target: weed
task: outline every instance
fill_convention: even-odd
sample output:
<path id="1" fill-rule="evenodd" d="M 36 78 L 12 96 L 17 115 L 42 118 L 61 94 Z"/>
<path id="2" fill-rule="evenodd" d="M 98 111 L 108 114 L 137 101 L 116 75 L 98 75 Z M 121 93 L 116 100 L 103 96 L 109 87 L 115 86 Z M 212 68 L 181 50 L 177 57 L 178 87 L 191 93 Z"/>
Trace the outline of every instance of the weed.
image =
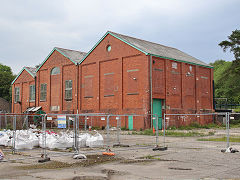
<path id="1" fill-rule="evenodd" d="M 208 134 L 209 136 L 213 136 L 215 133 L 216 132 L 210 131 Z"/>
<path id="2" fill-rule="evenodd" d="M 165 132 L 166 137 L 167 136 L 182 137 L 186 137 L 201 136 L 207 136 L 203 133 L 195 132 L 189 131 L 191 132 L 187 132 L 171 131 L 169 130 Z M 157 134 L 153 133 L 153 130 L 151 129 L 147 129 L 143 131 L 138 132 L 140 131 L 133 131 L 132 134 L 135 135 L 147 135 L 154 136 Z M 163 132 L 159 132 L 159 136 L 163 136 Z"/>
<path id="3" fill-rule="evenodd" d="M 124 131 L 128 131 L 129 129 L 125 127 L 122 127 L 121 130 Z"/>
<path id="4" fill-rule="evenodd" d="M 225 137 L 221 137 L 219 138 L 202 138 L 197 140 L 200 141 L 219 141 L 217 142 L 222 141 L 224 141 L 222 142 L 227 141 L 227 138 Z M 230 137 L 229 140 L 231 142 L 240 142 L 240 137 Z"/>
<path id="5" fill-rule="evenodd" d="M 226 125 L 221 125 L 212 123 L 205 125 L 201 125 L 198 123 L 193 123 L 187 126 L 182 126 L 178 127 L 172 126 L 167 129 L 172 130 L 177 130 L 175 129 L 180 130 L 185 130 L 200 129 L 205 129 L 220 128 L 224 128 L 225 126 Z M 240 128 L 240 123 L 239 126 Z"/>
<path id="6" fill-rule="evenodd" d="M 13 129 L 13 128 L 11 124 L 9 122 L 6 127 L 6 129 L 14 130 Z"/>
<path id="7" fill-rule="evenodd" d="M 60 152 L 64 150 L 56 148 L 55 148 L 51 150 L 54 151 L 60 151 Z"/>
<path id="8" fill-rule="evenodd" d="M 95 130 L 101 130 L 101 128 L 99 127 L 93 127 L 90 129 Z"/>
<path id="9" fill-rule="evenodd" d="M 23 169 L 29 170 L 32 169 L 57 169 L 73 167 L 86 167 L 95 165 L 100 164 L 116 161 L 121 160 L 120 158 L 113 157 L 113 156 L 95 155 L 87 155 L 87 159 L 75 162 L 76 163 L 69 163 L 57 161 L 52 161 L 40 164 L 29 165 L 23 166 L 18 167 L 18 168 Z"/>

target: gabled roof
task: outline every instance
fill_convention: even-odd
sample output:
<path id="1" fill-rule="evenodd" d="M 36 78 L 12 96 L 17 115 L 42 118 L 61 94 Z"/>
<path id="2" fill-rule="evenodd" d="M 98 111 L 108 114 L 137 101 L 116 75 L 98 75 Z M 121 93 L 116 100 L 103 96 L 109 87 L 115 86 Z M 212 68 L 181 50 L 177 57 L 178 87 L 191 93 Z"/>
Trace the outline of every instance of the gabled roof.
<path id="1" fill-rule="evenodd" d="M 209 65 L 185 53 L 175 48 L 170 47 L 155 43 L 143 40 L 128 36 L 109 31 L 108 31 L 88 53 L 83 59 L 80 63 L 89 55 L 104 38 L 109 34 L 120 40 L 138 50 L 147 55 L 150 55 L 162 58 L 167 59 L 184 62 L 187 63 L 198 65 L 210 68 L 212 68 L 213 67 Z"/>
<path id="2" fill-rule="evenodd" d="M 28 71 L 34 78 L 36 75 L 37 68 L 33 67 L 25 67 L 26 71 Z"/>
<path id="3" fill-rule="evenodd" d="M 56 49 L 62 52 L 62 54 L 66 55 L 67 57 L 77 63 L 80 62 L 87 53 L 74 50 L 65 49 L 63 48 L 55 47 Z"/>
<path id="4" fill-rule="evenodd" d="M 14 80 L 13 80 L 11 84 L 13 84 L 25 69 L 33 78 L 35 78 L 37 69 L 33 67 L 23 67 L 23 68 L 18 74 Z"/>
<path id="5" fill-rule="evenodd" d="M 57 47 L 55 47 L 45 59 L 42 64 L 38 67 L 37 71 L 41 68 L 44 63 L 45 63 L 55 50 L 57 51 L 67 58 L 71 61 L 76 65 L 80 62 L 87 53 L 79 51 L 66 49 Z"/>

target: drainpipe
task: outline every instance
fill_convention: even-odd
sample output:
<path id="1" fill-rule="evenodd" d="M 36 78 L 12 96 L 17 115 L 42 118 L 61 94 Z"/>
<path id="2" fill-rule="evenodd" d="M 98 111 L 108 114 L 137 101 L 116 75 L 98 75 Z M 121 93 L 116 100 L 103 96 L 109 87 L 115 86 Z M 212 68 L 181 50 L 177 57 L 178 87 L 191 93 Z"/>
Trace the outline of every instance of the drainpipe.
<path id="1" fill-rule="evenodd" d="M 11 89 L 12 93 L 12 105 L 11 112 L 14 113 L 15 99 L 15 85 L 12 85 L 12 91 Z"/>
<path id="2" fill-rule="evenodd" d="M 153 100 L 152 99 L 153 94 L 152 91 L 152 55 L 150 55 L 150 62 L 149 60 L 150 66 L 149 64 L 150 69 L 149 73 L 151 74 L 149 74 L 150 80 L 150 105 L 151 113 L 150 111 L 151 115 L 151 128 L 153 126 L 152 119 L 152 114 L 153 110 L 152 103 Z"/>
<path id="3" fill-rule="evenodd" d="M 216 110 L 215 96 L 215 88 L 214 79 L 212 82 L 213 86 L 212 84 L 213 88 L 213 109 Z"/>
<path id="4" fill-rule="evenodd" d="M 76 107 L 77 111 L 77 115 L 78 114 L 78 110 L 80 99 L 77 99 L 81 96 L 78 95 L 78 91 L 80 87 L 79 86 L 79 69 L 80 65 L 78 64 L 76 65 L 77 69 L 76 80 L 76 92 L 75 92 L 77 96 L 76 97 L 77 103 L 76 101 L 77 109 Z"/>
<path id="5" fill-rule="evenodd" d="M 37 86 L 36 81 L 36 76 L 34 77 L 35 85 L 35 108 L 36 106 L 36 84 Z"/>

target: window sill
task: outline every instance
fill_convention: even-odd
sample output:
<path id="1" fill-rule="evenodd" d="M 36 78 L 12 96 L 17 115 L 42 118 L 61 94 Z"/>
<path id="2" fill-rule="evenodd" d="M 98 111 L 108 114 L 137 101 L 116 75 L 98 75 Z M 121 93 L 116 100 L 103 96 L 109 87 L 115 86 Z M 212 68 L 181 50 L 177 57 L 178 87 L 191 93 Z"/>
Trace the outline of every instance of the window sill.
<path id="1" fill-rule="evenodd" d="M 104 95 L 104 97 L 111 97 L 115 95 L 113 94 L 109 94 L 111 95 Z"/>
<path id="2" fill-rule="evenodd" d="M 139 95 L 139 93 L 127 93 L 127 95 Z"/>
<path id="3" fill-rule="evenodd" d="M 72 99 L 65 99 L 65 101 L 72 101 Z"/>
<path id="4" fill-rule="evenodd" d="M 93 96 L 86 96 L 83 98 L 93 98 Z"/>

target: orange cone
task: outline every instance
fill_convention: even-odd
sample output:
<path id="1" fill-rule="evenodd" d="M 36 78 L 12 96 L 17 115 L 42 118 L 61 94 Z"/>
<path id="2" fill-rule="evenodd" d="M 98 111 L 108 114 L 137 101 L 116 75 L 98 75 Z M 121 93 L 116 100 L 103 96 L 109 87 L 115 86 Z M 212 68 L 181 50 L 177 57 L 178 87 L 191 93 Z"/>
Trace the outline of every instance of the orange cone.
<path id="1" fill-rule="evenodd" d="M 153 125 L 153 134 L 155 134 L 155 129 Z"/>

